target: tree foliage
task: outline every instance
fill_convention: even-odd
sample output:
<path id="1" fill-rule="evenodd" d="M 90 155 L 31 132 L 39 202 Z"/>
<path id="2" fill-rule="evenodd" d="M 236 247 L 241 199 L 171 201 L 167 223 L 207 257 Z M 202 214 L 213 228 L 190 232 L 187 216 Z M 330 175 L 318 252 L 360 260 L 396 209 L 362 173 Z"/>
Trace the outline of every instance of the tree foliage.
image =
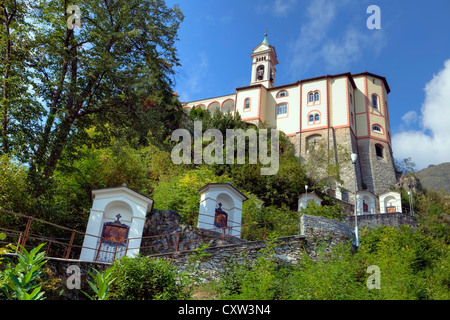
<path id="1" fill-rule="evenodd" d="M 4 92 L 2 103 L 2 149 L 7 152 L 14 152 L 21 161 L 29 163 L 31 183 L 38 195 L 46 188 L 45 182 L 52 177 L 64 150 L 70 150 L 70 145 L 81 140 L 76 138 L 86 128 L 94 124 L 101 127 L 107 123 L 113 124 L 113 133 L 117 135 L 128 133 L 143 136 L 151 129 L 155 138 L 160 141 L 164 140 L 171 129 L 176 128 L 181 117 L 181 105 L 174 96 L 171 89 L 173 68 L 179 64 L 174 44 L 177 39 L 178 26 L 184 17 L 178 7 L 168 8 L 162 0 L 143 1 L 84 1 L 79 4 L 81 15 L 81 29 L 70 29 L 67 22 L 71 14 L 67 12 L 67 1 L 37 1 L 7 1 L 2 3 L 0 51 L 10 53 L 2 57 L 2 82 Z"/>

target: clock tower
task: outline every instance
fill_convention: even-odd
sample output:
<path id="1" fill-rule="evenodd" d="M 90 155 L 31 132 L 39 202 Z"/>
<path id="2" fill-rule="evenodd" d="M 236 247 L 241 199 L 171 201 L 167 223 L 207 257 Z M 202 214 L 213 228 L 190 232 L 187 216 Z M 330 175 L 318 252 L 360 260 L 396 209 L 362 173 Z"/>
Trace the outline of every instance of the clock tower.
<path id="1" fill-rule="evenodd" d="M 250 85 L 263 84 L 266 88 L 270 88 L 274 87 L 275 83 L 275 76 L 276 70 L 275 66 L 279 64 L 278 63 L 276 52 L 274 47 L 270 45 L 267 39 L 267 31 L 266 33 L 263 42 L 256 47 L 251 55 L 252 59 L 252 70 L 251 81 Z"/>

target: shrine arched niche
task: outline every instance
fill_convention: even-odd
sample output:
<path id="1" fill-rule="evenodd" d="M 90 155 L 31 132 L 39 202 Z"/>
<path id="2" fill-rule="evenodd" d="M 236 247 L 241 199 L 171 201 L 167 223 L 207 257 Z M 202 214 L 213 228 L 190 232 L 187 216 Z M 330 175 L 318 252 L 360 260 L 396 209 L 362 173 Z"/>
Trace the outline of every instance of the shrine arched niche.
<path id="1" fill-rule="evenodd" d="M 104 212 L 102 223 L 101 237 L 98 246 L 96 257 L 95 261 L 106 262 L 110 262 L 120 257 L 125 255 L 129 233 L 133 215 L 132 207 L 127 203 L 123 201 L 112 201 L 106 205 Z"/>
<path id="2" fill-rule="evenodd" d="M 214 226 L 219 228 L 228 227 L 232 226 L 234 216 L 234 212 L 235 204 L 232 198 L 228 194 L 224 193 L 220 193 L 216 199 L 216 206 L 214 220 Z"/>
<path id="3" fill-rule="evenodd" d="M 112 220 L 113 221 L 117 219 L 117 214 L 121 215 L 120 221 L 125 222 L 131 223 L 132 218 L 133 214 L 131 206 L 127 203 L 123 201 L 118 200 L 110 202 L 106 205 L 104 212 L 104 222 L 110 221 Z"/>

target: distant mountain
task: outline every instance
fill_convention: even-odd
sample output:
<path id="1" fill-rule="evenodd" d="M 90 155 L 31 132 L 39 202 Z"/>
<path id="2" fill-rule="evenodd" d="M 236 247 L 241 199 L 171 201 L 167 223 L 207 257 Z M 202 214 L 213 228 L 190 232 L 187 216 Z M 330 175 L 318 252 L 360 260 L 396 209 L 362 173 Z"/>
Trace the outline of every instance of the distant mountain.
<path id="1" fill-rule="evenodd" d="M 414 174 L 420 179 L 421 185 L 425 188 L 429 190 L 443 190 L 450 193 L 450 162 L 446 162 L 438 165 L 432 165 L 419 171 Z"/>

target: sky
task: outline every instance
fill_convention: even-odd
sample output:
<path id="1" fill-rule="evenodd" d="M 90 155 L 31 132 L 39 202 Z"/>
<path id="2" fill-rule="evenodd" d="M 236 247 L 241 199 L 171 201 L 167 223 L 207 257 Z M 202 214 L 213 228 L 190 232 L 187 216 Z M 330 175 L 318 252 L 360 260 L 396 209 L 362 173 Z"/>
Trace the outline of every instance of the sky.
<path id="1" fill-rule="evenodd" d="M 292 83 L 302 79 L 347 72 L 358 73 L 366 71 L 386 77 L 391 90 L 388 97 L 394 158 L 401 160 L 410 156 L 417 170 L 436 164 L 450 161 L 450 0 L 398 0 L 394 1 L 356 0 L 165 0 L 168 6 L 178 5 L 186 16 L 179 29 L 179 40 L 176 45 L 181 66 L 177 68 L 175 90 L 184 102 L 235 93 L 235 87 L 247 86 L 251 81 L 251 51 L 262 42 L 267 30 L 269 43 L 275 47 L 279 63 L 277 67 L 276 86 Z M 371 4 L 380 8 L 380 29 L 369 29 L 366 21 L 372 22 L 374 11 L 366 11 Z"/>

